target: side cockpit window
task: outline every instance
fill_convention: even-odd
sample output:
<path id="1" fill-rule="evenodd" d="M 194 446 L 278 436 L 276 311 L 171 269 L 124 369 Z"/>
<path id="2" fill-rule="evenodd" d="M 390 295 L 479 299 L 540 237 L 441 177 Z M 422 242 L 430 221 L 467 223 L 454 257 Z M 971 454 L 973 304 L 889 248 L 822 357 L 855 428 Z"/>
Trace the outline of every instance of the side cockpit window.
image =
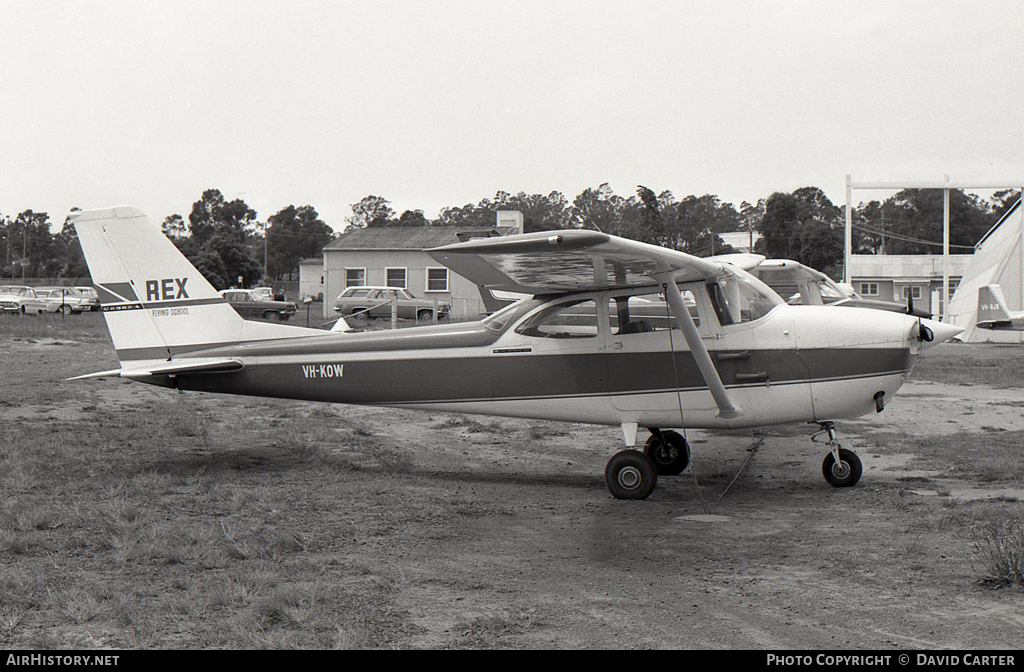
<path id="1" fill-rule="evenodd" d="M 594 299 L 581 301 L 557 304 L 542 310 L 516 328 L 516 332 L 525 336 L 544 338 L 592 338 L 598 335 L 598 323 L 597 304 Z"/>

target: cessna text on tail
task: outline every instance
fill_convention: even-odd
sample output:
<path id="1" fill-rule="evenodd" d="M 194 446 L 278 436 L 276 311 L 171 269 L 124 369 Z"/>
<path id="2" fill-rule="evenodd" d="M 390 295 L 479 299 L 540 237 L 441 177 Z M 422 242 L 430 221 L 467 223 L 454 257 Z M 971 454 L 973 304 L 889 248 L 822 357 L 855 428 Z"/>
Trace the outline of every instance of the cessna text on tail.
<path id="1" fill-rule="evenodd" d="M 615 498 L 645 499 L 654 490 L 658 475 L 680 474 L 690 461 L 689 446 L 673 428 L 738 428 L 797 422 L 819 423 L 830 438 L 822 469 L 827 480 L 835 486 L 852 486 L 862 475 L 859 458 L 836 442 L 832 422 L 882 410 L 908 377 L 920 350 L 960 333 L 960 328 L 904 314 L 866 309 L 787 305 L 774 291 L 738 267 L 596 232 L 575 230 L 525 234 L 455 244 L 429 251 L 438 260 L 483 288 L 530 296 L 476 322 L 356 334 L 336 333 L 242 320 L 162 233 L 133 207 L 74 213 L 76 228 L 94 281 L 103 295 L 103 308 L 121 368 L 78 378 L 114 376 L 185 390 L 580 422 L 620 426 L 628 447 L 635 444 L 638 427 L 651 431 L 643 450 L 625 450 L 611 458 L 604 475 Z"/>

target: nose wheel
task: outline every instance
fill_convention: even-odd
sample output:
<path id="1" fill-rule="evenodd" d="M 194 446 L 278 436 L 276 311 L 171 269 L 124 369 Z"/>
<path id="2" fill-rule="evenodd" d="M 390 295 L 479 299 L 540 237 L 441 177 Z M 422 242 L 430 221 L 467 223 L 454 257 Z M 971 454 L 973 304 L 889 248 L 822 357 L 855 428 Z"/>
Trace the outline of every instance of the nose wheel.
<path id="1" fill-rule="evenodd" d="M 822 464 L 823 475 L 827 482 L 834 487 L 849 487 L 854 485 L 860 480 L 863 468 L 859 456 L 853 451 L 842 448 L 836 439 L 833 422 L 820 423 L 822 428 L 828 435 L 827 444 L 831 450 L 825 457 Z"/>

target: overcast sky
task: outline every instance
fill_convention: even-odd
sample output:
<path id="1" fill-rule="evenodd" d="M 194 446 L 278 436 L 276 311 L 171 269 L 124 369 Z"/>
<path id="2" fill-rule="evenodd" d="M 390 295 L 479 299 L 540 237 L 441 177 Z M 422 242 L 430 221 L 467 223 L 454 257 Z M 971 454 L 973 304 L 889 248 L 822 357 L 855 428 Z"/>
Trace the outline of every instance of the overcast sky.
<path id="1" fill-rule="evenodd" d="M 354 203 L 371 194 L 388 198 L 396 212 L 421 208 L 432 219 L 444 207 L 475 203 L 498 192 L 562 193 L 569 199 L 606 181 L 618 195 L 632 196 L 640 184 L 681 197 L 711 193 L 734 205 L 805 186 L 820 186 L 837 205 L 845 202 L 845 175 L 858 180 L 1023 180 L 1024 170 L 1024 4 L 1019 0 L 848 0 L 840 1 L 728 0 L 382 0 L 96 1 L 0 0 L 0 214 L 12 216 L 26 209 L 48 212 L 57 230 L 71 207 L 139 206 L 157 223 L 174 212 L 186 216 L 206 188 L 249 203 L 263 220 L 289 205 L 314 205 L 325 222 L 340 230 Z M 854 202 L 878 197 L 862 191 Z"/>

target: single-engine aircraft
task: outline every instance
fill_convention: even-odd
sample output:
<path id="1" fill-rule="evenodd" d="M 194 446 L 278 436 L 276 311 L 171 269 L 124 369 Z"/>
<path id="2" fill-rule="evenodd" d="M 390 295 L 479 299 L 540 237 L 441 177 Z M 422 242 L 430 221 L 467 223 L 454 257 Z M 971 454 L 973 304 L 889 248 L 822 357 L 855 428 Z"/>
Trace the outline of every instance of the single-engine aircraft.
<path id="1" fill-rule="evenodd" d="M 627 447 L 634 447 L 639 426 L 651 431 L 643 450 L 627 449 L 611 457 L 604 475 L 614 498 L 644 499 L 654 491 L 659 475 L 679 475 L 690 462 L 689 446 L 675 428 L 741 428 L 788 423 L 817 423 L 829 436 L 822 474 L 836 487 L 855 485 L 862 473 L 861 460 L 835 440 L 834 421 L 881 410 L 906 380 L 921 350 L 958 334 L 961 328 L 904 314 L 869 309 L 790 306 L 762 282 L 735 266 L 593 231 L 564 230 L 467 241 L 429 250 L 434 258 L 480 286 L 531 295 L 479 321 L 354 334 L 243 320 L 145 215 L 131 206 L 71 213 L 121 367 L 74 378 L 118 377 L 176 389 L 620 426 Z"/>
<path id="2" fill-rule="evenodd" d="M 990 284 L 980 288 L 978 295 L 978 305 L 976 327 L 991 330 L 1014 330 L 1019 331 L 1024 330 L 1024 312 L 1012 312 L 1007 308 L 1000 284 Z"/>

